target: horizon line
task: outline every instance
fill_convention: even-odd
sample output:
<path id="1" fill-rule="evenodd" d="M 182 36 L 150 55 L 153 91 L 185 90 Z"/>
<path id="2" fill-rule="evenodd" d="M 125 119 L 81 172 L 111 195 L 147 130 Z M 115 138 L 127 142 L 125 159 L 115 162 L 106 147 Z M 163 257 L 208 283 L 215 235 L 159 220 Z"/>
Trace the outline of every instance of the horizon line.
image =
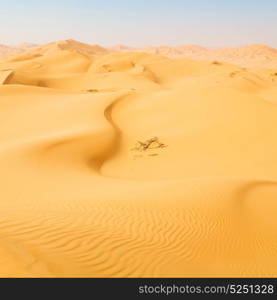
<path id="1" fill-rule="evenodd" d="M 224 48 L 238 48 L 252 46 L 265 46 L 273 49 L 277 49 L 277 47 L 264 43 L 254 42 L 245 44 L 233 45 L 220 45 L 206 46 L 202 44 L 197 44 L 187 43 L 189 44 L 184 43 L 172 45 L 168 44 L 152 44 L 138 45 L 134 45 L 122 43 L 118 43 L 106 45 L 100 43 L 96 43 L 78 40 L 78 39 L 71 38 L 68 38 L 64 39 L 56 40 L 40 43 L 38 43 L 30 41 L 23 41 L 12 44 L 0 43 L 0 46 L 13 47 L 11 48 L 18 46 L 22 44 L 30 44 L 34 45 L 34 47 L 47 45 L 52 43 L 56 43 L 69 41 L 73 41 L 93 46 L 99 46 L 104 48 L 108 48 L 118 46 L 123 46 L 133 48 L 159 47 L 167 47 L 172 48 L 184 46 L 191 46 L 202 47 L 207 49 Z"/>

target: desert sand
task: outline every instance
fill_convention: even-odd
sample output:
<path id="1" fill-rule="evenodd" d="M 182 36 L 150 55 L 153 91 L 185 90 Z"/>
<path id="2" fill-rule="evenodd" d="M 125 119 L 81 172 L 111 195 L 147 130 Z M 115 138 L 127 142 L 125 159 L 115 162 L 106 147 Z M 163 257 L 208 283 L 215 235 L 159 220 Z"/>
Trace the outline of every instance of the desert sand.
<path id="1" fill-rule="evenodd" d="M 214 55 L 206 54 L 202 47 L 184 47 L 196 59 L 168 57 L 118 45 L 113 50 L 69 40 L 34 47 L 26 47 L 8 58 L 3 56 L 0 65 L 0 207 L 0 276 L 23 277 L 190 277 L 252 277 L 277 276 L 277 68 L 274 49 L 258 45 L 222 51 L 212 49 Z"/>

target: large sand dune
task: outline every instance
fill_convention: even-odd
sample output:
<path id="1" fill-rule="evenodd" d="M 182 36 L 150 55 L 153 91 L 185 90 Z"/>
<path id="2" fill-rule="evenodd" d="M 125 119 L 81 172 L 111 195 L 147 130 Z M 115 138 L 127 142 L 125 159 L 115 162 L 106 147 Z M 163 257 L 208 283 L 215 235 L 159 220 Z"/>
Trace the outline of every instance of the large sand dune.
<path id="1" fill-rule="evenodd" d="M 237 54 L 242 64 L 223 63 L 208 56 L 203 61 L 180 58 L 173 59 L 155 54 L 132 52 L 120 45 L 112 52 L 98 46 L 90 46 L 70 40 L 29 49 L 7 61 L 0 63 L 0 206 L 0 276 L 86 276 L 90 277 L 217 276 L 277 276 L 277 132 L 277 70 L 274 59 L 259 59 L 252 69 L 244 66 L 255 61 L 246 54 Z M 190 52 L 203 50 L 190 48 Z"/>

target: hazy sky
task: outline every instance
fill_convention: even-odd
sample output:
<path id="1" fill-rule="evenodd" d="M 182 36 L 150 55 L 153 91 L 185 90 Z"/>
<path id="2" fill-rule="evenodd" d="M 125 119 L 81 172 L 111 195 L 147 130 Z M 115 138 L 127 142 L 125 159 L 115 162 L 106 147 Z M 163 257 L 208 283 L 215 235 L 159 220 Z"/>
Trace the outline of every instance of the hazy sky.
<path id="1" fill-rule="evenodd" d="M 277 48 L 277 0 L 46 0 L 42 1 L 34 0 L 0 0 L 0 15 L 1 19 L 0 34 L 0 44 L 14 44 L 22 41 L 41 43 L 72 38 L 85 42 L 100 44 L 105 46 L 115 44 L 126 44 L 135 46 L 150 45 L 169 45 L 196 44 L 206 46 L 233 46 L 257 43 L 263 43 Z"/>

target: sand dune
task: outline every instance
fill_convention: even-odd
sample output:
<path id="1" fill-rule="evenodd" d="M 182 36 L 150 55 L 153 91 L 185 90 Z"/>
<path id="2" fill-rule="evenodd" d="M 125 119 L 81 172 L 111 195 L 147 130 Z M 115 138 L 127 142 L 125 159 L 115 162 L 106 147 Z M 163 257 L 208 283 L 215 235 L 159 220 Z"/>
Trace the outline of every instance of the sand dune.
<path id="1" fill-rule="evenodd" d="M 240 47 L 207 48 L 193 45 L 189 45 L 172 47 L 165 46 L 159 47 L 145 47 L 133 49 L 132 51 L 151 53 L 155 54 L 164 55 L 173 58 L 185 58 L 201 60 L 216 60 L 238 64 L 245 67 L 256 67 L 277 68 L 277 49 L 264 45 L 252 45 Z M 117 48 L 117 51 L 125 52 L 124 46 L 121 46 L 121 48 Z"/>
<path id="2" fill-rule="evenodd" d="M 115 53 L 125 53 L 134 52 L 155 54 L 165 56 L 172 58 L 186 58 L 196 60 L 210 60 L 226 62 L 237 64 L 243 67 L 275 68 L 277 68 L 277 49 L 261 44 L 256 44 L 238 47 L 217 47 L 211 48 L 194 45 L 167 46 L 132 47 L 120 44 L 105 48 L 98 45 L 85 44 L 72 39 L 62 41 L 54 42 L 41 46 L 31 43 L 22 43 L 12 46 L 0 45 L 0 61 L 5 59 L 18 57 L 20 54 L 23 57 L 29 57 L 35 55 L 43 55 L 58 52 L 56 51 L 66 50 L 79 53 L 90 56 L 102 54 Z"/>
<path id="3" fill-rule="evenodd" d="M 277 237 L 277 163 L 276 159 L 277 145 L 276 131 L 277 123 L 277 70 L 274 66 L 274 51 L 267 48 L 244 48 L 245 54 L 240 51 L 234 57 L 242 61 L 238 64 L 222 62 L 220 53 L 214 58 L 201 61 L 184 58 L 173 59 L 156 53 L 141 53 L 121 48 L 112 50 L 68 40 L 26 50 L 21 55 L 0 63 L 0 177 L 1 183 L 0 254 L 0 276 L 22 277 L 51 276 L 70 277 L 76 276 L 99 277 L 167 277 L 276 276 Z M 191 46 L 177 51 L 206 52 L 204 48 Z M 227 51 L 224 55 L 233 61 L 233 54 Z M 250 60 L 248 51 L 256 53 Z M 251 68 L 246 68 L 244 63 L 253 64 Z M 265 50 L 268 57 L 262 57 Z"/>
<path id="4" fill-rule="evenodd" d="M 136 51 L 136 48 L 135 47 L 125 46 L 127 45 L 117 44 L 119 45 L 115 45 L 107 48 L 110 52 L 129 52 Z"/>
<path id="5" fill-rule="evenodd" d="M 8 46 L 4 45 L 0 45 L 0 61 L 2 61 L 8 59 L 10 57 L 15 56 L 13 55 L 18 55 L 24 51 L 22 50 L 21 49 Z"/>
<path id="6" fill-rule="evenodd" d="M 33 48 L 38 47 L 38 45 L 33 43 L 23 42 L 24 43 L 20 43 L 14 46 L 15 47 L 20 49 L 25 50 Z"/>
<path id="7" fill-rule="evenodd" d="M 6 59 L 20 55 L 24 53 L 25 51 L 25 50 L 33 48 L 37 46 L 36 44 L 28 43 L 21 43 L 14 46 L 0 45 L 0 61 L 6 60 Z"/>

